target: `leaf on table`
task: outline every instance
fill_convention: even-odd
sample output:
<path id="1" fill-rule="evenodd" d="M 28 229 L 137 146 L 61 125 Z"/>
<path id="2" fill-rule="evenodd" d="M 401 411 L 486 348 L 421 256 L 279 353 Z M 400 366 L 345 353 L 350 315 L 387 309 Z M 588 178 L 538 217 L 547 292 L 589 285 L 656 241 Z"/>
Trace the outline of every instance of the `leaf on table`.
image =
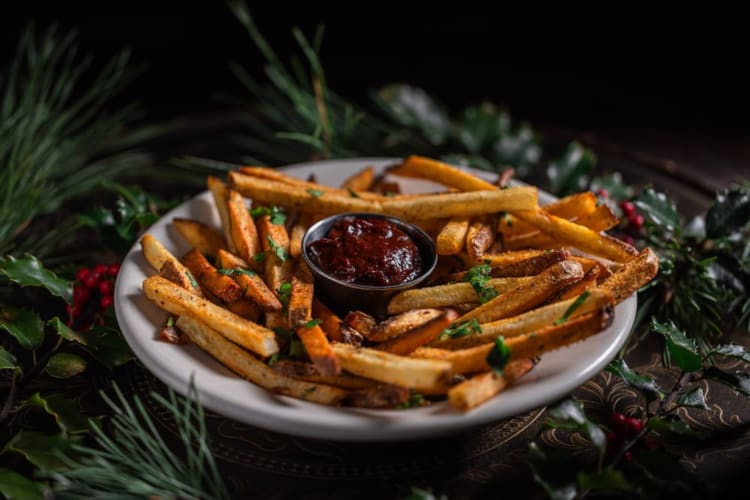
<path id="1" fill-rule="evenodd" d="M 46 484 L 42 482 L 37 482 L 22 475 L 15 471 L 0 466 L 0 494 L 8 500 L 43 500 L 45 497 Z"/>
<path id="2" fill-rule="evenodd" d="M 52 394 L 43 397 L 38 391 L 25 401 L 25 404 L 39 407 L 54 418 L 60 430 L 68 434 L 90 431 L 89 422 L 89 417 L 82 413 L 78 403 L 75 399 L 59 394 Z"/>
<path id="3" fill-rule="evenodd" d="M 87 361 L 79 355 L 72 353 L 59 352 L 54 354 L 49 360 L 45 368 L 45 372 L 52 377 L 63 379 L 72 377 L 81 373 L 87 368 Z"/>
<path id="4" fill-rule="evenodd" d="M 594 153 L 574 140 L 573 142 L 569 143 L 565 151 L 551 162 L 547 169 L 547 173 L 551 191 L 558 196 L 562 196 L 583 190 L 588 183 L 588 173 L 592 170 L 596 163 L 596 157 Z"/>
<path id="5" fill-rule="evenodd" d="M 710 409 L 706 403 L 704 391 L 701 387 L 696 387 L 688 392 L 681 394 L 676 402 L 678 406 L 698 408 L 706 410 Z"/>
<path id="6" fill-rule="evenodd" d="M 681 230 L 680 219 L 674 203 L 665 193 L 655 191 L 653 188 L 646 188 L 642 192 L 633 202 L 640 210 L 646 221 L 666 232 L 679 234 Z"/>
<path id="7" fill-rule="evenodd" d="M 628 366 L 624 359 L 620 358 L 609 363 L 605 370 L 619 376 L 627 383 L 633 387 L 642 391 L 649 401 L 663 397 L 663 392 L 653 378 L 648 375 L 639 374 Z"/>
<path id="8" fill-rule="evenodd" d="M 5 347 L 0 346 L 0 370 L 7 369 L 14 369 L 18 367 L 17 362 L 15 356 L 4 348 Z"/>
<path id="9" fill-rule="evenodd" d="M 737 359 L 750 363 L 750 351 L 741 345 L 731 343 L 717 346 L 710 351 L 708 355 L 720 355 Z"/>
<path id="10" fill-rule="evenodd" d="M 11 439 L 7 446 L 8 450 L 20 453 L 31 463 L 42 470 L 56 470 L 68 468 L 65 463 L 59 455 L 68 456 L 73 455 L 73 445 L 81 440 L 80 435 L 68 435 L 64 433 L 50 434 L 27 430 L 22 430 Z"/>
<path id="11" fill-rule="evenodd" d="M 744 186 L 737 188 L 723 190 L 717 193 L 714 202 L 707 212 L 705 222 L 707 238 L 711 239 L 724 238 L 728 238 L 740 231 L 747 225 L 750 220 L 750 189 Z"/>
<path id="12" fill-rule="evenodd" d="M 38 314 L 34 311 L 27 309 L 3 308 L 0 312 L 0 329 L 5 330 L 15 337 L 21 346 L 26 349 L 33 350 L 37 349 L 43 343 L 44 337 L 44 325 Z"/>
<path id="13" fill-rule="evenodd" d="M 10 256 L 0 257 L 0 273 L 4 274 L 12 281 L 22 286 L 44 287 L 52 294 L 60 297 L 68 303 L 72 303 L 72 286 L 71 282 L 59 277 L 54 273 L 50 271 L 43 266 L 42 262 L 32 255 L 27 254 L 20 258 Z"/>
<path id="14" fill-rule="evenodd" d="M 648 419 L 647 426 L 650 430 L 656 431 L 662 433 L 668 433 L 683 436 L 702 438 L 703 436 L 701 433 L 693 429 L 685 422 L 676 416 L 669 416 L 667 417 L 652 417 Z"/>
<path id="15" fill-rule="evenodd" d="M 549 418 L 546 424 L 551 427 L 563 428 L 580 431 L 587 435 L 593 444 L 598 450 L 601 456 L 605 452 L 606 444 L 606 438 L 605 434 L 599 426 L 588 419 L 582 406 L 581 403 L 571 398 L 564 400 L 555 406 L 549 409 Z"/>
<path id="16" fill-rule="evenodd" d="M 650 330 L 660 334 L 666 338 L 667 360 L 674 365 L 686 372 L 692 372 L 702 369 L 702 360 L 696 344 L 694 340 L 688 338 L 685 332 L 677 327 L 673 321 L 666 323 L 661 323 L 652 318 L 650 325 Z"/>
<path id="17" fill-rule="evenodd" d="M 739 371 L 731 372 L 724 371 L 714 366 L 712 366 L 704 371 L 704 377 L 712 379 L 721 382 L 729 386 L 738 392 L 750 398 L 750 374 Z"/>
<path id="18" fill-rule="evenodd" d="M 84 347 L 94 358 L 105 366 L 110 369 L 123 365 L 134 358 L 133 352 L 119 331 L 110 328 L 101 327 L 93 329 L 85 335 L 86 343 Z"/>

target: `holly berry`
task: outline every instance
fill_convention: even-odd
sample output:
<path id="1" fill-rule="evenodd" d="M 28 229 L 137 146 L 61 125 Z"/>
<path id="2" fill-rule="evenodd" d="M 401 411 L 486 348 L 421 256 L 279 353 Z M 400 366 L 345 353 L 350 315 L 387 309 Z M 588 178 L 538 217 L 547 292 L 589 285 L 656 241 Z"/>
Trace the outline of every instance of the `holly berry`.
<path id="1" fill-rule="evenodd" d="M 625 462 L 629 462 L 632 461 L 632 454 L 630 451 L 626 451 L 623 455 L 623 459 Z"/>
<path id="2" fill-rule="evenodd" d="M 120 270 L 120 264 L 118 263 L 112 263 L 114 264 L 110 264 L 107 268 L 107 275 L 111 277 L 116 277 Z"/>
<path id="3" fill-rule="evenodd" d="M 91 296 L 91 289 L 87 288 L 83 286 L 76 285 L 73 289 L 73 298 L 74 304 L 79 305 L 83 305 L 88 301 Z"/>
<path id="4" fill-rule="evenodd" d="M 114 285 L 112 281 L 108 280 L 101 280 L 98 285 L 99 292 L 104 296 L 109 296 L 113 294 L 114 289 Z"/>
<path id="5" fill-rule="evenodd" d="M 635 213 L 635 207 L 633 203 L 629 201 L 625 200 L 624 200 L 620 202 L 620 207 L 623 212 L 624 215 L 629 218 L 633 216 Z"/>
<path id="6" fill-rule="evenodd" d="M 635 230 L 639 230 L 643 227 L 644 221 L 644 219 L 642 215 L 637 214 L 629 218 L 629 221 L 632 226 Z"/>
<path id="7" fill-rule="evenodd" d="M 113 297 L 110 295 L 106 295 L 101 297 L 100 302 L 100 307 L 103 311 L 109 309 L 107 308 L 111 307 L 114 301 Z"/>
<path id="8" fill-rule="evenodd" d="M 75 277 L 77 281 L 82 282 L 88 277 L 90 273 L 90 269 L 89 269 L 85 267 L 80 269 L 76 272 Z"/>
<path id="9" fill-rule="evenodd" d="M 108 265 L 104 264 L 98 264 L 93 268 L 93 272 L 101 276 L 108 272 Z"/>
<path id="10" fill-rule="evenodd" d="M 636 435 L 642 431 L 644 426 L 643 421 L 636 418 L 631 417 L 626 419 L 626 425 L 627 433 L 632 437 Z"/>
<path id="11" fill-rule="evenodd" d="M 604 199 L 608 199 L 610 198 L 610 194 L 608 190 L 603 188 L 601 188 L 596 191 L 597 196 Z"/>

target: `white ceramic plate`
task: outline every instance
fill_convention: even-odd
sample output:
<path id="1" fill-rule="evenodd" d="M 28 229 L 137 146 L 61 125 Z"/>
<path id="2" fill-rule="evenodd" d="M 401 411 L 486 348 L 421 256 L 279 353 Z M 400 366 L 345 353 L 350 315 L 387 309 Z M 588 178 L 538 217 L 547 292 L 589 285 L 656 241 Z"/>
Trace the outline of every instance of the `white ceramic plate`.
<path id="1" fill-rule="evenodd" d="M 195 346 L 174 345 L 157 340 L 157 333 L 166 316 L 144 297 L 141 290 L 142 281 L 153 272 L 141 255 L 140 245 L 136 244 L 125 257 L 115 288 L 115 308 L 118 321 L 126 340 L 142 363 L 157 377 L 181 394 L 186 394 L 193 375 L 202 404 L 214 411 L 245 423 L 283 433 L 307 437 L 347 441 L 375 441 L 419 439 L 456 433 L 531 410 L 554 402 L 596 375 L 616 354 L 628 337 L 636 311 L 636 297 L 631 297 L 616 307 L 614 323 L 607 330 L 582 342 L 544 355 L 541 362 L 528 374 L 511 387 L 487 403 L 467 413 L 457 412 L 444 403 L 409 410 L 371 410 L 329 407 L 274 394 L 238 377 Z M 190 249 L 169 224 L 174 217 L 194 218 L 219 228 L 219 219 L 209 192 L 204 192 L 172 210 L 147 230 L 178 256 Z M 368 164 L 380 169 L 394 161 L 387 158 L 363 158 L 299 164 L 284 169 L 287 173 L 304 179 L 313 172 L 319 183 L 336 186 L 349 175 Z M 428 192 L 440 187 L 430 182 L 399 178 L 404 192 Z M 552 201 L 552 196 L 540 192 L 540 204 Z M 492 178 L 486 172 L 474 171 L 476 175 Z"/>

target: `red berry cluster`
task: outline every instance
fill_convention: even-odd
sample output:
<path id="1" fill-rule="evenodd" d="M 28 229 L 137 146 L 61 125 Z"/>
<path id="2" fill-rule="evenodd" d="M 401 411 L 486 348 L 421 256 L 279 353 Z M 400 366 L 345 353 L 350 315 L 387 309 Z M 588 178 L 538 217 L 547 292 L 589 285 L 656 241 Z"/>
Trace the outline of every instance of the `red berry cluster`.
<path id="1" fill-rule="evenodd" d="M 615 412 L 610 415 L 609 422 L 612 430 L 606 434 L 607 444 L 607 452 L 612 454 L 620 450 L 627 441 L 636 437 L 644 429 L 644 421 L 633 417 L 626 417 L 623 413 Z M 632 455 L 630 451 L 626 451 L 623 455 L 623 460 L 628 462 L 632 459 Z"/>
<path id="2" fill-rule="evenodd" d="M 67 305 L 68 325 L 80 327 L 84 329 L 90 327 L 92 323 L 101 321 L 101 314 L 113 305 L 114 281 L 120 269 L 120 264 L 98 264 L 91 268 L 84 267 L 78 270 L 75 276 L 76 280 L 73 290 L 73 305 Z"/>
<path id="3" fill-rule="evenodd" d="M 626 220 L 624 230 L 627 234 L 624 239 L 629 244 L 634 244 L 634 236 L 638 236 L 644 224 L 644 217 L 640 214 L 637 213 L 635 205 L 631 202 L 627 200 L 623 200 L 619 202 L 619 206 Z M 603 200 L 607 201 L 611 200 L 609 191 L 602 188 L 596 191 L 596 195 Z"/>

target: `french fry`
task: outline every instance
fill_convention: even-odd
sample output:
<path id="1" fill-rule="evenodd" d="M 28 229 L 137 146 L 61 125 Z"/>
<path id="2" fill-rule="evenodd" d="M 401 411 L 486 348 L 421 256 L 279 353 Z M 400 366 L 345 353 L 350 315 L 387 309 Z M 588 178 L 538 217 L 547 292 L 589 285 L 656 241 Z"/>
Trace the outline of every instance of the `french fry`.
<path id="1" fill-rule="evenodd" d="M 339 196 L 344 196 L 353 197 L 351 193 L 345 188 L 337 188 L 317 183 L 312 176 L 306 181 L 287 174 L 279 170 L 266 167 L 241 167 L 239 170 L 240 173 L 248 176 L 280 183 L 287 184 L 288 188 L 292 188 L 295 192 L 308 191 L 319 191 L 326 194 L 335 194 Z M 382 195 L 363 190 L 355 194 L 358 196 L 365 199 L 383 199 Z"/>
<path id="2" fill-rule="evenodd" d="M 347 397 L 342 404 L 345 406 L 351 406 L 363 408 L 380 409 L 391 409 L 396 408 L 400 405 L 408 402 L 412 392 L 407 388 L 394 385 L 384 384 L 374 386 L 351 390 Z"/>
<path id="3" fill-rule="evenodd" d="M 623 241 L 597 232 L 553 215 L 548 214 L 538 210 L 520 210 L 514 213 L 520 219 L 538 228 L 544 233 L 591 254 L 617 262 L 626 262 L 632 259 L 637 253 L 635 249 Z"/>
<path id="4" fill-rule="evenodd" d="M 213 294 L 225 302 L 233 302 L 239 300 L 243 295 L 241 288 L 233 279 L 226 275 L 219 273 L 210 263 L 196 247 L 183 256 L 183 263 L 190 271 L 202 287 L 206 288 Z"/>
<path id="5" fill-rule="evenodd" d="M 371 189 L 375 177 L 373 166 L 368 166 L 356 172 L 349 177 L 342 183 L 341 187 L 346 190 L 350 190 L 356 192 L 363 191 L 368 191 Z"/>
<path id="6" fill-rule="evenodd" d="M 269 215 L 262 215 L 258 220 L 258 232 L 265 256 L 265 276 L 266 282 L 271 289 L 276 290 L 284 283 L 291 281 L 292 267 L 292 263 L 289 252 L 289 238 L 288 233 L 283 225 L 277 225 L 272 223 Z"/>
<path id="7" fill-rule="evenodd" d="M 457 323 L 476 319 L 479 323 L 483 323 L 519 314 L 545 301 L 557 291 L 571 282 L 582 278 L 583 274 L 582 268 L 577 262 L 569 260 L 554 264 L 531 280 L 495 297 L 458 318 Z"/>
<path id="8" fill-rule="evenodd" d="M 193 343 L 209 354 L 231 370 L 251 382 L 270 391 L 313 402 L 329 405 L 337 405 L 347 396 L 347 390 L 322 384 L 301 381 L 282 375 L 251 354 L 226 339 L 218 332 L 195 318 L 187 316 L 180 316 L 176 323 L 177 327 L 187 335 Z"/>
<path id="9" fill-rule="evenodd" d="M 597 280 L 600 282 L 609 277 L 612 273 L 610 266 L 601 261 L 597 259 L 587 257 L 577 256 L 571 256 L 570 258 L 578 262 L 582 265 L 584 272 L 588 272 L 592 267 L 596 267 L 598 270 Z"/>
<path id="10" fill-rule="evenodd" d="M 214 205 L 218 212 L 221 223 L 221 227 L 225 242 L 229 251 L 234 252 L 236 251 L 232 237 L 231 230 L 231 224 L 228 210 L 229 190 L 224 182 L 218 178 L 213 176 L 207 176 L 207 186 L 211 193 L 214 201 Z"/>
<path id="11" fill-rule="evenodd" d="M 376 319 L 372 316 L 360 310 L 355 310 L 348 313 L 344 320 L 347 326 L 359 333 L 366 338 L 368 337 L 371 332 L 375 327 L 377 323 Z"/>
<path id="12" fill-rule="evenodd" d="M 287 309 L 289 325 L 293 328 L 298 328 L 312 318 L 313 286 L 313 278 L 311 273 L 304 261 L 300 260 L 296 269 L 291 278 L 291 287 L 290 298 Z"/>
<path id="13" fill-rule="evenodd" d="M 506 251 L 499 253 L 487 253 L 483 255 L 480 262 L 477 262 L 465 254 L 461 256 L 464 261 L 465 265 L 471 266 L 479 264 L 487 264 L 494 268 L 502 268 L 541 257 L 550 252 L 549 250 L 527 249 L 525 250 Z"/>
<path id="14" fill-rule="evenodd" d="M 467 348 L 491 342 L 499 336 L 509 338 L 533 332 L 544 328 L 563 318 L 567 313 L 569 319 L 615 304 L 614 297 L 610 291 L 602 288 L 594 288 L 589 291 L 589 296 L 574 309 L 570 309 L 576 301 L 577 297 L 536 308 L 515 316 L 487 323 L 480 324 L 480 332 L 473 334 L 455 338 L 448 338 L 434 341 L 431 346 L 443 349 L 454 350 Z"/>
<path id="15" fill-rule="evenodd" d="M 616 303 L 620 303 L 632 294 L 649 282 L 656 276 L 659 266 L 659 257 L 648 247 L 641 251 L 637 257 L 624 265 L 621 269 L 614 273 L 601 284 L 602 288 L 609 290 L 614 294 Z"/>
<path id="16" fill-rule="evenodd" d="M 502 391 L 531 370 L 534 366 L 534 362 L 530 359 L 520 359 L 507 364 L 501 374 L 492 371 L 479 374 L 451 388 L 448 392 L 448 401 L 451 406 L 462 411 L 467 411 L 487 401 Z"/>
<path id="17" fill-rule="evenodd" d="M 595 210 L 598 201 L 596 196 L 591 191 L 576 193 L 572 194 L 550 203 L 541 206 L 540 209 L 549 214 L 568 219 L 580 217 Z M 536 231 L 535 227 L 526 223 L 510 214 L 500 219 L 498 229 L 506 238 L 513 235 L 519 235 Z"/>
<path id="18" fill-rule="evenodd" d="M 338 342 L 356 345 L 361 345 L 363 340 L 363 336 L 345 324 L 339 316 L 334 313 L 323 303 L 317 297 L 313 297 L 312 315 L 321 320 L 320 326 L 330 340 Z"/>
<path id="19" fill-rule="evenodd" d="M 161 273 L 164 269 L 165 276 L 171 281 L 199 296 L 204 296 L 198 283 L 187 268 L 155 238 L 151 234 L 145 233 L 141 239 L 142 254 L 151 267 Z"/>
<path id="20" fill-rule="evenodd" d="M 231 312 L 243 318 L 253 322 L 258 322 L 261 317 L 261 311 L 258 305 L 254 302 L 248 299 L 241 299 L 236 301 L 224 304 L 225 307 Z"/>
<path id="21" fill-rule="evenodd" d="M 550 299 L 550 302 L 555 302 L 574 298 L 591 289 L 597 285 L 597 281 L 599 274 L 599 267 L 592 267 L 587 271 L 586 271 L 580 280 L 566 286 Z"/>
<path id="22" fill-rule="evenodd" d="M 407 355 L 417 348 L 430 342 L 436 339 L 459 315 L 453 310 L 446 310 L 439 316 L 423 324 L 400 336 L 381 343 L 376 346 L 377 349 L 399 355 Z"/>
<path id="23" fill-rule="evenodd" d="M 461 304 L 479 304 L 479 298 L 471 284 L 463 282 L 409 289 L 398 293 L 390 299 L 387 310 L 388 314 L 397 314 L 416 309 L 449 307 Z M 533 278 L 529 277 L 521 278 L 495 278 L 488 280 L 487 285 L 492 287 L 499 293 L 504 293 L 520 285 L 530 282 Z"/>
<path id="24" fill-rule="evenodd" d="M 444 315 L 444 311 L 433 308 L 426 308 L 418 309 L 414 308 L 406 311 L 404 313 L 389 317 L 375 325 L 368 333 L 368 340 L 372 342 L 383 342 L 401 336 L 408 332 L 424 325 Z"/>
<path id="25" fill-rule="evenodd" d="M 217 254 L 218 250 L 226 248 L 226 244 L 223 237 L 212 228 L 202 222 L 190 219 L 180 218 L 173 218 L 172 225 L 191 247 L 196 248 L 203 254 L 214 256 Z"/>
<path id="26" fill-rule="evenodd" d="M 476 262 L 481 260 L 484 253 L 492 246 L 495 241 L 495 234 L 496 218 L 491 215 L 482 216 L 474 218 L 469 226 L 466 235 L 466 249 L 469 259 Z"/>
<path id="27" fill-rule="evenodd" d="M 147 298 L 158 307 L 172 314 L 179 316 L 189 316 L 199 320 L 219 332 L 228 339 L 264 357 L 272 355 L 278 352 L 278 345 L 273 331 L 240 317 L 224 308 L 195 295 L 159 276 L 151 276 L 143 281 L 143 289 Z"/>
<path id="28" fill-rule="evenodd" d="M 472 174 L 450 165 L 433 159 L 420 156 L 413 155 L 406 158 L 403 163 L 393 166 L 388 169 L 389 173 L 409 177 L 413 177 L 431 180 L 442 184 L 446 186 L 455 188 L 461 191 L 476 191 L 498 189 L 494 185 Z"/>
<path id="29" fill-rule="evenodd" d="M 504 340 L 505 345 L 510 349 L 511 355 L 510 360 L 514 360 L 535 357 L 544 353 L 567 346 L 601 332 L 611 325 L 613 318 L 613 307 L 607 306 L 594 312 L 588 313 L 558 325 L 550 325 L 538 331 L 510 338 Z M 428 347 L 421 347 L 412 352 L 411 356 L 420 359 L 431 359 L 449 362 L 454 373 L 473 373 L 490 370 L 486 357 L 494 347 L 494 343 L 488 343 L 469 348 L 453 351 Z"/>
<path id="30" fill-rule="evenodd" d="M 256 261 L 256 256 L 261 252 L 261 245 L 259 240 L 258 233 L 255 223 L 249 212 L 245 201 L 237 191 L 230 190 L 227 207 L 230 221 L 230 231 L 234 246 L 237 250 L 236 253 L 250 265 L 256 269 L 259 268 Z"/>
<path id="31" fill-rule="evenodd" d="M 328 340 L 321 328 L 317 325 L 308 326 L 303 324 L 303 325 L 296 327 L 296 333 L 304 346 L 308 356 L 315 366 L 319 368 L 321 372 L 326 375 L 336 375 L 340 373 L 341 369 L 339 361 L 334 353 Z"/>
<path id="32" fill-rule="evenodd" d="M 458 217 L 450 219 L 440 231 L 436 239 L 437 250 L 439 255 L 452 255 L 460 253 L 465 248 L 466 236 L 469 226 L 470 221 L 468 217 Z"/>
<path id="33" fill-rule="evenodd" d="M 217 257 L 218 262 L 224 271 L 229 273 L 229 276 L 237 282 L 247 298 L 255 302 L 265 311 L 280 311 L 282 306 L 276 295 L 267 285 L 260 276 L 249 268 L 249 264 L 242 259 L 224 250 L 219 250 Z"/>
<path id="34" fill-rule="evenodd" d="M 302 240 L 309 226 L 312 225 L 314 219 L 313 214 L 304 213 L 299 215 L 298 220 L 293 224 L 289 233 L 290 243 L 290 253 L 293 258 L 297 258 L 301 256 L 302 252 Z"/>
<path id="35" fill-rule="evenodd" d="M 379 384 L 372 380 L 346 374 L 328 375 L 323 374 L 317 366 L 310 362 L 296 360 L 286 359 L 275 362 L 272 366 L 275 371 L 289 377 L 299 380 L 324 384 L 347 389 L 360 389 L 374 387 Z"/>
<path id="36" fill-rule="evenodd" d="M 401 356 L 365 347 L 357 347 L 340 343 L 332 343 L 331 346 L 340 362 L 342 369 L 355 375 L 385 383 L 416 389 L 429 388 L 443 383 L 449 375 L 451 367 L 449 362 L 436 360 L 418 359 Z"/>

